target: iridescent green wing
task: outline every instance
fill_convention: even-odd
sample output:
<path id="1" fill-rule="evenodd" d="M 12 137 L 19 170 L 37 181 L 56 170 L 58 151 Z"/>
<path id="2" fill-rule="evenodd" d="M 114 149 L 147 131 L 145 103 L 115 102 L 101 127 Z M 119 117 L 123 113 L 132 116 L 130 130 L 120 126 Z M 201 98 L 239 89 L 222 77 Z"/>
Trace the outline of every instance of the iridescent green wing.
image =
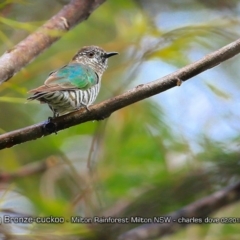
<path id="1" fill-rule="evenodd" d="M 98 77 L 96 73 L 89 67 L 78 63 L 71 63 L 67 65 L 56 71 L 51 73 L 48 78 L 44 83 L 48 88 L 50 91 L 52 87 L 55 90 L 59 88 L 60 89 L 76 89 L 76 88 L 85 90 L 93 86 L 98 83 Z"/>

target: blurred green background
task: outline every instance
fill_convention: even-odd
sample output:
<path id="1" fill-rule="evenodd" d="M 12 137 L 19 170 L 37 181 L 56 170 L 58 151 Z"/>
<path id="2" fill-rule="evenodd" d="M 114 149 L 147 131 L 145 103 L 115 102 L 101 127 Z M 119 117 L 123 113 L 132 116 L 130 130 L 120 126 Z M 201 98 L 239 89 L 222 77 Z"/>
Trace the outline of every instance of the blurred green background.
<path id="1" fill-rule="evenodd" d="M 53 135 L 25 143 L 0 152 L 1 172 L 15 172 L 29 164 L 47 162 L 47 170 L 1 183 L 1 202 L 2 214 L 7 209 L 14 209 L 13 214 L 27 214 L 31 204 L 31 213 L 40 216 L 80 216 L 87 217 L 107 215 L 118 216 L 160 216 L 176 210 L 196 200 L 239 180 L 239 159 L 240 105 L 239 56 L 197 76 L 178 87 L 115 112 L 110 118 L 100 122 L 94 121 L 70 128 Z M 47 120 L 51 113 L 46 105 L 41 105 L 36 102 L 27 103 L 28 90 L 41 85 L 51 71 L 65 65 L 83 45 L 98 45 L 109 51 L 118 51 L 120 55 L 110 59 L 108 69 L 104 75 L 102 87 L 97 102 L 110 98 L 124 92 L 141 83 L 147 83 L 170 73 L 196 60 L 238 38 L 240 33 L 239 20 L 240 1 L 226 0 L 206 1 L 188 0 L 178 1 L 138 0 L 120 1 L 108 0 L 102 5 L 84 22 L 80 24 L 59 40 L 11 79 L 0 86 L 0 134 Z M 2 0 L 0 4 L 0 50 L 2 54 L 30 34 L 61 9 L 69 1 L 51 0 L 34 1 L 30 0 Z M 164 239 L 240 239 L 239 226 L 235 224 L 193 225 Z M 22 232 L 33 237 L 49 234 L 58 235 L 71 234 L 91 236 L 92 231 L 81 224 L 45 224 L 32 226 L 24 230 L 10 229 L 12 233 Z M 240 217 L 240 205 L 236 204 L 219 211 L 217 217 Z M 138 225 L 121 226 L 119 232 L 113 232 L 113 238 L 123 231 Z M 19 196 L 11 195 L 14 190 L 26 198 L 27 204 L 18 200 Z M 9 204 L 10 198 L 13 203 Z"/>

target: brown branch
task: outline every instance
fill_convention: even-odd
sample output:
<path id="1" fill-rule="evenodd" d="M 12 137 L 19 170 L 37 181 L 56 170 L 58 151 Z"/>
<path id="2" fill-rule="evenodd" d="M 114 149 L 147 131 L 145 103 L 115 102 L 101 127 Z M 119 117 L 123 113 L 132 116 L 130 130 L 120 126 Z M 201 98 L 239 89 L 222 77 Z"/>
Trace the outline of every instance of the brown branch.
<path id="1" fill-rule="evenodd" d="M 63 33 L 66 32 L 80 22 L 86 19 L 98 6 L 102 4 L 106 0 L 72 0 L 69 4 L 65 5 L 60 12 L 59 12 L 48 21 L 40 28 L 35 32 L 22 41 L 13 48 L 6 52 L 0 59 L 0 84 L 8 80 L 15 74 L 23 67 L 33 60 L 35 57 L 41 53 L 48 47 L 57 40 L 58 40 Z"/>
<path id="2" fill-rule="evenodd" d="M 185 221 L 192 219 L 193 222 L 195 218 L 195 223 L 201 223 L 196 220 L 197 219 L 203 223 L 206 219 L 206 217 L 223 207 L 240 200 L 240 181 L 234 185 L 228 187 L 222 190 L 218 191 L 211 195 L 201 199 L 175 212 L 168 215 L 171 219 L 171 223 L 153 224 L 155 223 L 148 224 L 144 224 L 125 233 L 120 235 L 118 239 L 121 240 L 142 240 L 158 238 L 168 234 L 171 234 L 183 228 L 190 225 L 186 223 L 178 223 L 178 220 L 183 221 L 185 217 Z M 225 224 L 219 217 L 214 221 L 219 221 L 220 224 Z"/>
<path id="3" fill-rule="evenodd" d="M 120 95 L 90 107 L 90 113 L 84 109 L 79 110 L 55 119 L 50 123 L 44 122 L 40 123 L 7 133 L 0 135 L 0 149 L 8 148 L 21 143 L 39 138 L 43 136 L 46 136 L 56 131 L 59 131 L 84 122 L 103 119 L 111 115 L 113 112 L 129 105 L 167 90 L 178 85 L 180 79 L 185 81 L 198 74 L 209 69 L 234 56 L 240 52 L 240 39 L 239 39 L 206 56 L 200 60 L 164 77 L 147 84 L 142 84 Z"/>
<path id="4" fill-rule="evenodd" d="M 55 166 L 60 163 L 54 159 L 53 159 L 50 157 L 44 161 L 40 161 L 32 163 L 30 163 L 13 172 L 9 173 L 10 172 L 0 172 L 0 182 L 6 182 L 14 180 L 18 178 L 26 177 L 32 175 L 39 173 L 41 173 L 45 171 L 51 167 Z"/>

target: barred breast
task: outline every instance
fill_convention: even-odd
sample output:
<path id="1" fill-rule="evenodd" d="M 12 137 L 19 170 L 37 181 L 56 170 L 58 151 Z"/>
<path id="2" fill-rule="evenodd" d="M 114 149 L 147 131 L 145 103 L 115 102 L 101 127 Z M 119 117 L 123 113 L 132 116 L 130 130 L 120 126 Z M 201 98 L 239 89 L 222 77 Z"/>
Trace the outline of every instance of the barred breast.
<path id="1" fill-rule="evenodd" d="M 54 116 L 57 116 L 65 114 L 76 110 L 82 107 L 87 107 L 93 103 L 96 99 L 98 95 L 100 88 L 100 81 L 99 83 L 90 88 L 86 90 L 75 89 L 69 90 L 64 90 L 52 92 L 35 94 L 34 99 L 36 99 L 44 103 L 47 103 L 51 109 L 54 113 Z"/>

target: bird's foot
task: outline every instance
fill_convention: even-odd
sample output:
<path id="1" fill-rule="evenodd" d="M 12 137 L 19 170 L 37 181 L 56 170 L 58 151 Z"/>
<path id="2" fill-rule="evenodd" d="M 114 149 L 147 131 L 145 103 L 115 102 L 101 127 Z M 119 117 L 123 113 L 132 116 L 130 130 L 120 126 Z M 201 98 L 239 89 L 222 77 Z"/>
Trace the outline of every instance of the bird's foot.
<path id="1" fill-rule="evenodd" d="M 90 108 L 89 110 L 88 105 L 83 105 L 84 108 L 89 112 L 90 112 Z"/>
<path id="2" fill-rule="evenodd" d="M 70 27 L 66 18 L 64 17 L 60 17 L 63 22 L 64 26 L 68 31 Z"/>
<path id="3" fill-rule="evenodd" d="M 53 133 L 57 134 L 57 130 L 56 125 L 53 121 L 53 119 L 56 117 L 48 117 L 48 119 L 44 126 L 45 131 L 48 133 Z"/>
<path id="4" fill-rule="evenodd" d="M 177 80 L 176 84 L 177 86 L 181 86 L 183 81 L 179 78 L 177 76 L 176 80 Z"/>

